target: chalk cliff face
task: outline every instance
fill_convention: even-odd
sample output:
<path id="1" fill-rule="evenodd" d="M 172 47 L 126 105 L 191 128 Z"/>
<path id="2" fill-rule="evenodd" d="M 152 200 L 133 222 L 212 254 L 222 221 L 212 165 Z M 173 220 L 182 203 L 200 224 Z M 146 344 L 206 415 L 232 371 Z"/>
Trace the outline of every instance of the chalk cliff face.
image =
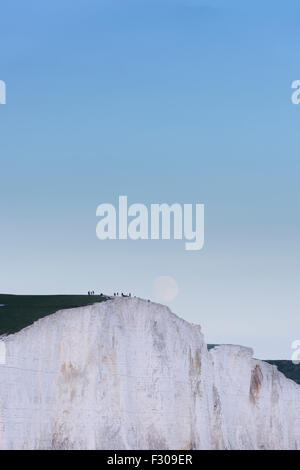
<path id="1" fill-rule="evenodd" d="M 220 346 L 208 352 L 199 326 L 190 324 L 171 313 L 167 307 L 133 298 L 121 298 L 85 307 L 62 311 L 42 319 L 18 333 L 5 338 L 6 348 L 6 364 L 0 366 L 0 449 L 295 449 L 300 448 L 300 386 L 284 377 L 275 367 L 252 358 L 252 350 L 238 346 Z"/>

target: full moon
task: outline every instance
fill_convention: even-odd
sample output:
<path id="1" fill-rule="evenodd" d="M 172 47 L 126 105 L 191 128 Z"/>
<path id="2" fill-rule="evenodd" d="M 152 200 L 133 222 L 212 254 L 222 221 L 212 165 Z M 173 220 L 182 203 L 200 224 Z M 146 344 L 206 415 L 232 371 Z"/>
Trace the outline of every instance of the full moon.
<path id="1" fill-rule="evenodd" d="M 163 302 L 170 302 L 176 298 L 178 294 L 178 285 L 177 281 L 173 278 L 169 276 L 161 276 L 157 278 L 156 278 L 154 282 L 154 286 L 155 296 L 158 301 Z"/>

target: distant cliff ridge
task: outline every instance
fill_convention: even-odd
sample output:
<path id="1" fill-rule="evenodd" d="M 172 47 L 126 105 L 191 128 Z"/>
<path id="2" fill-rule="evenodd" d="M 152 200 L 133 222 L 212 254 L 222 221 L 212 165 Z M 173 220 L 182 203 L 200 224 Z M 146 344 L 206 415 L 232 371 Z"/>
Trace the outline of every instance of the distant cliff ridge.
<path id="1" fill-rule="evenodd" d="M 272 365 L 252 358 L 252 349 L 236 346 L 218 346 L 208 351 L 200 327 L 180 319 L 164 306 L 134 298 L 118 298 L 84 307 L 60 311 L 44 318 L 15 334 L 6 337 L 6 365 L 0 365 L 0 448 L 5 449 L 300 449 L 300 386 L 288 379 Z"/>
<path id="2" fill-rule="evenodd" d="M 281 372 L 288 378 L 294 381 L 299 384 L 300 384 L 300 365 L 299 363 L 295 363 L 291 360 L 265 360 L 263 361 L 276 366 L 280 372 Z M 211 344 L 207 344 L 208 351 L 209 350 L 219 345 Z"/>

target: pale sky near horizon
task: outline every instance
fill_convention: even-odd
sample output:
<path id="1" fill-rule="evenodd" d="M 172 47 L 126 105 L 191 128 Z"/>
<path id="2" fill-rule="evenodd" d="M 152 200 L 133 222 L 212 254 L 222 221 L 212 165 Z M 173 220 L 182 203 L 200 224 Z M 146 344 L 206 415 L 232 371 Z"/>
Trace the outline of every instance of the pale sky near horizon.
<path id="1" fill-rule="evenodd" d="M 178 285 L 178 296 L 167 305 L 185 320 L 201 324 L 207 343 L 235 343 L 253 347 L 257 358 L 290 359 L 292 341 L 300 338 L 299 301 L 299 135 L 300 107 L 291 103 L 291 83 L 300 78 L 299 55 L 299 2 L 168 0 L 82 0 L 22 1 L 11 0 L 1 4 L 0 57 L 0 78 L 7 84 L 7 105 L 0 105 L 1 220 L 0 271 L 0 292 L 26 294 L 85 293 L 91 289 L 109 294 L 119 290 L 155 300 L 155 280 L 162 275 L 172 277 Z M 96 238 L 96 207 L 103 202 L 117 204 L 119 195 L 127 195 L 129 203 L 205 203 L 205 246 L 199 253 L 184 251 L 184 241 L 101 241 Z"/>

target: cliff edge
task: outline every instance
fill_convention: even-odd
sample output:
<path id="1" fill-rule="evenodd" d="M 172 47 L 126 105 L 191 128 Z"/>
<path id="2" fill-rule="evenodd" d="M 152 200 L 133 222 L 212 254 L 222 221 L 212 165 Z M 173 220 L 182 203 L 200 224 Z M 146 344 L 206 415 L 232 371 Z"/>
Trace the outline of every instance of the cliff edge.
<path id="1" fill-rule="evenodd" d="M 119 298 L 88 306 L 60 311 L 41 319 L 17 333 L 4 338 L 6 346 L 6 363 L 0 366 L 0 449 L 300 449 L 300 386 L 288 379 L 274 366 L 252 358 L 252 350 L 240 346 L 224 345 L 207 350 L 200 326 L 191 324 L 174 315 L 167 307 L 135 298 Z"/>

